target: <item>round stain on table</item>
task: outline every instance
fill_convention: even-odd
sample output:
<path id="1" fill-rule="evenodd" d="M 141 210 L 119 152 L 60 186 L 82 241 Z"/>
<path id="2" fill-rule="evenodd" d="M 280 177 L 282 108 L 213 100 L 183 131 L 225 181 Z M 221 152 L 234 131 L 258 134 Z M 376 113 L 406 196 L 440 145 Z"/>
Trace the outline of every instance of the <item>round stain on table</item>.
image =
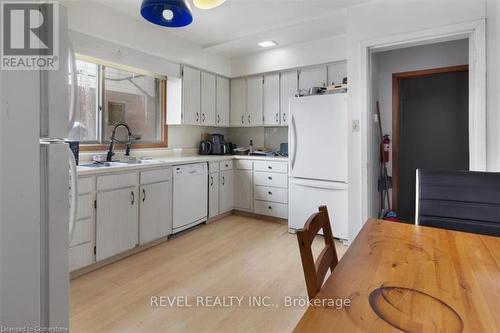
<path id="1" fill-rule="evenodd" d="M 457 312 L 447 304 L 439 299 L 420 291 L 402 287 L 388 287 L 379 287 L 372 291 L 369 296 L 369 302 L 372 309 L 379 317 L 392 326 L 405 332 L 426 332 L 430 331 L 449 332 L 462 332 L 463 328 L 463 322 Z"/>

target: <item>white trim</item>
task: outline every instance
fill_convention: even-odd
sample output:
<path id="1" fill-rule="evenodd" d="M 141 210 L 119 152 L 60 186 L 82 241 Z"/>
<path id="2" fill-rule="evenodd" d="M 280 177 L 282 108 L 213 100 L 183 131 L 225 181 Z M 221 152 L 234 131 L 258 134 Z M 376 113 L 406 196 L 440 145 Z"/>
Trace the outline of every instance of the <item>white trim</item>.
<path id="1" fill-rule="evenodd" d="M 362 205 L 361 209 L 363 222 L 368 218 L 369 203 L 372 199 L 368 190 L 371 183 L 368 171 L 369 145 L 368 140 L 368 126 L 371 120 L 371 111 L 370 58 L 371 52 L 378 52 L 387 50 L 465 38 L 469 39 L 469 128 L 470 170 L 481 171 L 486 170 L 486 35 L 485 20 L 481 19 L 435 28 L 367 40 L 360 43 L 360 65 L 361 128 L 367 129 L 361 132 L 362 170 L 361 181 Z"/>

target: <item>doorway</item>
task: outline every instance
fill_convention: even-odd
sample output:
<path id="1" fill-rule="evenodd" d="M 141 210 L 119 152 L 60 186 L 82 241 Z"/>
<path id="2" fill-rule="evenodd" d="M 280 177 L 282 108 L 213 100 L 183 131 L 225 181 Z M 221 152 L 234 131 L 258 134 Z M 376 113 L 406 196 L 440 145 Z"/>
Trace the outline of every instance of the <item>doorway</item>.
<path id="1" fill-rule="evenodd" d="M 468 66 L 464 65 L 393 74 L 392 91 L 393 175 L 392 204 L 402 221 L 414 222 L 415 210 L 415 172 L 417 168 L 435 170 L 469 170 L 469 87 Z"/>

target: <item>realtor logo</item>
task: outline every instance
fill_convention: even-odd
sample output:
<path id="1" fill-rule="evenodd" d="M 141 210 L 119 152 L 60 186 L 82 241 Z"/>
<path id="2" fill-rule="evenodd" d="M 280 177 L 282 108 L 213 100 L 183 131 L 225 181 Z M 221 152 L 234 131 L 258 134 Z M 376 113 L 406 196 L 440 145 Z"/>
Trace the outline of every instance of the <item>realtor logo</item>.
<path id="1" fill-rule="evenodd" d="M 59 38 L 58 15 L 58 9 L 57 2 L 48 2 L 44 3 L 25 1 L 2 1 L 0 19 L 1 33 L 1 70 L 58 70 L 58 45 Z"/>

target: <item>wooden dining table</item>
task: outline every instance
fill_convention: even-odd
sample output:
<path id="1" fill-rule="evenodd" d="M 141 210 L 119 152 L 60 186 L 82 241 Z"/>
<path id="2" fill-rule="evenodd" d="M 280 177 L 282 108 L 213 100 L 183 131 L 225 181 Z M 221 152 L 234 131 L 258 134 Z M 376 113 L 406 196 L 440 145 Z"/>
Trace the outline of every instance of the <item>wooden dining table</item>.
<path id="1" fill-rule="evenodd" d="M 293 332 L 500 332 L 500 237 L 482 235 L 380 220 L 370 219 L 365 224 L 315 298 L 311 301 L 307 310 Z M 336 306 L 333 302 L 339 300 L 343 300 L 342 306 Z"/>

